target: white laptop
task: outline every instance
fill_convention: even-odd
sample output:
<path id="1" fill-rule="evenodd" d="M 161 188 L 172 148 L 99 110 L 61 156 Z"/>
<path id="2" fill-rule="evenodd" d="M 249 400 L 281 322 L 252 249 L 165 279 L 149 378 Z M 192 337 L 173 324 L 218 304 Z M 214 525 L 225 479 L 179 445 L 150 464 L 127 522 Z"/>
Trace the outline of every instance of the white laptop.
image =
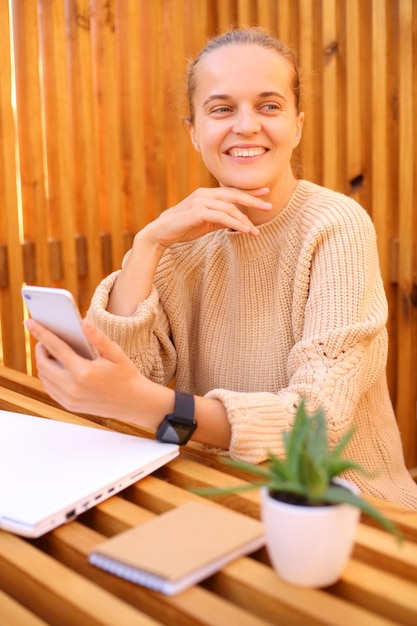
<path id="1" fill-rule="evenodd" d="M 0 410 L 0 528 L 26 537 L 37 537 L 70 520 L 164 465 L 179 454 L 179 446 L 126 434 Z"/>

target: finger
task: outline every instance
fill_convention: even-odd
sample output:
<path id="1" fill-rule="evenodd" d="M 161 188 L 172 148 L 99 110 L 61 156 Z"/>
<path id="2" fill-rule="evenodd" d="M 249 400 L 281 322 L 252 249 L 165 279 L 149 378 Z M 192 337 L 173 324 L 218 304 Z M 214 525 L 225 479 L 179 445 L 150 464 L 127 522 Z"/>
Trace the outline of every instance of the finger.
<path id="1" fill-rule="evenodd" d="M 200 207 L 199 218 L 212 225 L 217 228 L 229 228 L 237 231 L 254 234 L 260 233 L 258 229 L 244 212 L 237 204 L 229 201 L 214 199 L 210 199 L 206 204 L 206 206 Z"/>
<path id="2" fill-rule="evenodd" d="M 30 332 L 44 347 L 48 354 L 61 363 L 66 367 L 77 367 L 81 358 L 68 344 L 46 328 L 32 319 L 25 320 L 25 325 Z"/>
<path id="3" fill-rule="evenodd" d="M 38 341 L 35 347 L 35 354 L 37 362 L 40 363 L 52 361 L 53 363 L 57 363 L 56 359 L 51 355 L 43 344 L 39 342 Z"/>
<path id="4" fill-rule="evenodd" d="M 264 200 L 259 196 L 267 195 L 270 191 L 269 188 L 262 188 L 251 190 L 243 190 L 236 188 L 218 187 L 212 189 L 214 197 L 224 201 L 250 208 L 268 211 L 272 208 L 272 204 Z"/>
<path id="5" fill-rule="evenodd" d="M 262 188 L 251 189 L 247 190 L 239 190 L 254 196 L 259 197 L 267 195 L 270 193 L 270 188 L 266 187 L 262 187 Z"/>
<path id="6" fill-rule="evenodd" d="M 213 229 L 221 229 L 225 228 L 246 233 L 258 234 L 258 230 L 254 224 L 250 221 L 248 217 L 235 206 L 231 207 L 211 206 L 211 207 L 202 209 L 200 216 L 205 222 L 212 225 Z M 232 215 L 232 210 L 236 216 Z"/>
<path id="7" fill-rule="evenodd" d="M 67 371 L 65 370 L 60 362 L 51 357 L 49 353 L 41 343 L 36 343 L 35 352 L 37 367 L 37 374 L 43 385 L 46 392 L 56 400 L 60 402 L 62 393 L 68 386 L 68 378 Z"/>
<path id="8" fill-rule="evenodd" d="M 84 397 L 85 390 L 83 386 L 79 384 L 79 375 L 83 381 L 82 368 L 74 369 L 65 368 L 62 363 L 53 358 L 42 343 L 38 342 L 35 348 L 38 378 L 40 379 L 45 390 L 54 400 L 68 410 L 77 412 L 80 399 Z M 90 360 L 79 357 L 79 363 L 87 367 L 91 364 Z"/>
<path id="9" fill-rule="evenodd" d="M 244 190 L 237 188 L 230 188 L 235 189 L 240 192 L 238 193 L 242 193 L 246 196 L 246 201 L 250 202 L 250 198 L 247 198 L 247 196 L 258 199 L 261 199 L 261 201 L 256 203 L 253 208 L 257 208 L 261 210 L 270 210 L 272 207 L 272 203 L 264 200 L 262 198 L 270 193 L 270 189 L 266 187 L 261 188 L 253 189 L 244 189 Z"/>

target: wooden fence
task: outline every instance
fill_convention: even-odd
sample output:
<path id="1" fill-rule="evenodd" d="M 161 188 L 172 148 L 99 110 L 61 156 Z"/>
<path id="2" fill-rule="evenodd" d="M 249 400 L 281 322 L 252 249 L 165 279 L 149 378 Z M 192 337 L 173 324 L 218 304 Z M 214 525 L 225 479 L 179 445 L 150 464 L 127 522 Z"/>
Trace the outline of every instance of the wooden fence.
<path id="1" fill-rule="evenodd" d="M 417 100 L 417 0 L 0 0 L 0 335 L 4 364 L 23 371 L 28 367 L 28 342 L 22 326 L 23 310 L 19 291 L 23 282 L 67 287 L 75 294 L 84 313 L 97 282 L 119 264 L 136 231 L 165 208 L 176 203 L 197 186 L 213 184 L 191 146 L 181 118 L 185 111 L 184 72 L 187 59 L 194 56 L 209 36 L 233 25 L 262 25 L 298 50 L 304 85 L 305 130 L 296 164 L 302 176 L 354 196 L 370 214 L 377 229 L 382 271 L 390 307 L 390 351 L 388 369 L 389 384 L 402 434 L 408 467 L 417 466 L 417 210 L 414 201 L 417 169 L 416 126 L 413 113 Z"/>

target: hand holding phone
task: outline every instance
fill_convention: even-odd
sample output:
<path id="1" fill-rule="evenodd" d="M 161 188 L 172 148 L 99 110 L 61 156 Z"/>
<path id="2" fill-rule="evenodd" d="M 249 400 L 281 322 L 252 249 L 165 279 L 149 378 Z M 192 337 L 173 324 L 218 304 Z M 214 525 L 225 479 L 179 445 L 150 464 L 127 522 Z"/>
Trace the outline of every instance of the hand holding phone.
<path id="1" fill-rule="evenodd" d="M 96 355 L 95 351 L 86 338 L 83 332 L 81 323 L 82 319 L 76 303 L 71 293 L 65 289 L 33 286 L 24 286 L 22 289 L 22 296 L 24 300 L 31 317 L 69 344 L 76 352 L 85 358 L 91 359 L 95 359 Z"/>

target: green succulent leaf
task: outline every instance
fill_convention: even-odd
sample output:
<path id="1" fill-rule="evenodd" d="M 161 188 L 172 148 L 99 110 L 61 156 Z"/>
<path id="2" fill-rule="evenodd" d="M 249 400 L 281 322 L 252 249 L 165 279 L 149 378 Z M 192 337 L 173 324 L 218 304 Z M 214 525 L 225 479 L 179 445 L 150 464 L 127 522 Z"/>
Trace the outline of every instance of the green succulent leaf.
<path id="1" fill-rule="evenodd" d="M 364 513 L 376 521 L 386 530 L 396 536 L 398 540 L 402 541 L 402 536 L 396 525 L 388 518 L 366 500 L 360 496 L 341 486 L 330 485 L 324 494 L 324 499 L 326 503 L 341 504 L 346 504 L 354 506 L 360 509 Z"/>
<path id="2" fill-rule="evenodd" d="M 286 453 L 286 462 L 289 472 L 292 477 L 299 477 L 300 472 L 301 470 L 299 461 L 301 452 L 305 444 L 306 438 L 310 429 L 310 422 L 305 419 L 306 414 L 304 398 L 300 403 L 297 410 L 295 420 L 292 428 L 290 432 L 284 434 L 284 441 Z"/>
<path id="3" fill-rule="evenodd" d="M 352 461 L 345 459 L 336 458 L 334 459 L 326 459 L 326 466 L 327 474 L 329 478 L 329 483 L 335 477 L 339 476 L 346 471 L 352 469 L 357 471 L 363 474 L 369 474 L 362 466 Z"/>
<path id="4" fill-rule="evenodd" d="M 324 493 L 328 485 L 328 476 L 325 468 L 314 459 L 307 455 L 304 458 L 303 468 L 304 472 L 303 481 L 307 495 L 309 501 L 313 501 L 318 499 L 322 499 Z"/>
<path id="5" fill-rule="evenodd" d="M 310 418 L 310 435 L 306 440 L 306 450 L 308 455 L 312 458 L 319 460 L 326 458 L 328 451 L 328 445 L 326 421 L 323 410 L 319 409 L 314 416 Z"/>
<path id="6" fill-rule="evenodd" d="M 263 478 L 269 479 L 271 473 L 268 467 L 262 465 L 258 465 L 243 461 L 231 459 L 232 458 L 222 458 L 221 461 L 222 463 L 243 471 L 259 476 Z"/>
<path id="7" fill-rule="evenodd" d="M 271 453 L 268 453 L 268 461 L 269 475 L 274 479 L 280 479 L 284 481 L 290 481 L 294 478 L 291 470 L 288 465 L 288 462 L 283 460 L 276 456 Z"/>
<path id="8" fill-rule="evenodd" d="M 329 451 L 329 456 L 332 457 L 339 458 L 344 451 L 347 445 L 353 436 L 356 430 L 353 426 L 344 434 L 336 445 L 333 449 Z"/>

